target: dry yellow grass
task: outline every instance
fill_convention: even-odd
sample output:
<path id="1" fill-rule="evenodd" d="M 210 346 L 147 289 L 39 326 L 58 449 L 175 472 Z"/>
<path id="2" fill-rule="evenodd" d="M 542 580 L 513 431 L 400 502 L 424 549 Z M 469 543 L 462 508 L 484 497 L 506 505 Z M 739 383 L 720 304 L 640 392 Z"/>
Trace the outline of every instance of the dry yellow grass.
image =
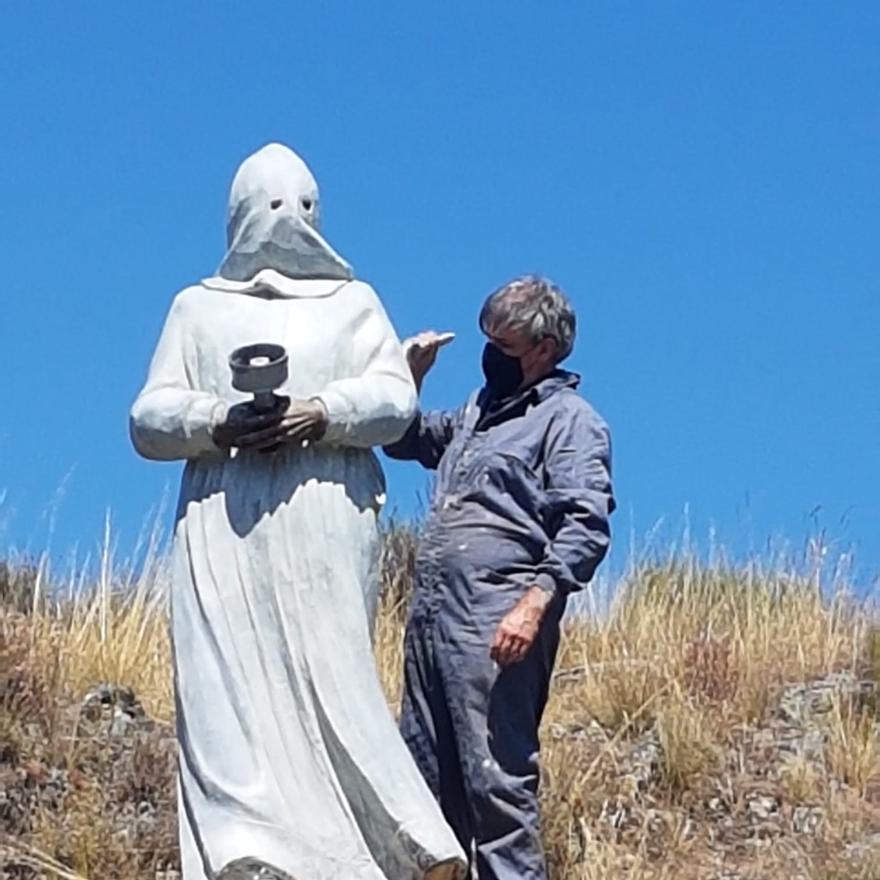
<path id="1" fill-rule="evenodd" d="M 880 762 L 874 699 L 858 700 L 844 688 L 834 693 L 831 710 L 811 724 L 820 745 L 820 757 L 778 745 L 791 732 L 777 706 L 784 687 L 848 672 L 854 681 L 875 676 L 877 641 L 872 616 L 842 591 L 823 597 L 813 577 L 775 568 L 704 566 L 689 558 L 634 567 L 607 616 L 575 620 L 567 626 L 543 733 L 543 800 L 546 848 L 554 880 L 709 878 L 732 872 L 743 878 L 800 875 L 806 878 L 876 877 Z M 162 558 L 151 554 L 140 576 L 116 572 L 106 558 L 92 587 L 60 588 L 69 600 L 47 598 L 49 579 L 43 566 L 0 567 L 0 678 L 7 683 L 0 707 L 0 749 L 13 767 L 91 767 L 99 758 L 71 734 L 69 709 L 94 683 L 107 681 L 132 688 L 151 716 L 170 723 L 173 713 Z M 29 876 L 152 878 L 169 853 L 129 855 L 106 819 L 107 803 L 97 783 L 84 779 L 59 807 L 68 818 L 48 810 L 27 831 L 2 839 L 8 863 L 33 866 Z M 400 694 L 401 639 L 412 566 L 413 537 L 403 528 L 387 536 L 384 559 L 384 599 L 375 637 L 378 669 L 393 709 Z M 39 728 L 38 744 L 24 734 Z"/>
<path id="2" fill-rule="evenodd" d="M 829 727 L 830 740 L 827 755 L 828 766 L 831 775 L 851 788 L 862 797 L 867 794 L 870 786 L 880 781 L 880 743 L 877 736 L 877 719 L 874 712 L 862 707 L 854 707 L 850 702 L 838 697 L 834 701 Z"/>

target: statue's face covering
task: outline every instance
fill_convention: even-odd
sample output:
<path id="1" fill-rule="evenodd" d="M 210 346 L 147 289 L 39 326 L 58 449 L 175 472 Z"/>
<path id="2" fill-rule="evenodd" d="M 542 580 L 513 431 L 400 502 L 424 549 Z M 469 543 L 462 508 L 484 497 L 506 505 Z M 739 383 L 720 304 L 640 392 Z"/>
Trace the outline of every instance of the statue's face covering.
<path id="1" fill-rule="evenodd" d="M 253 222 L 259 218 L 270 223 L 283 223 L 293 217 L 302 219 L 314 229 L 318 228 L 318 204 L 319 196 L 317 183 L 304 161 L 291 150 L 279 144 L 270 144 L 248 158 L 240 167 L 233 181 L 229 199 L 227 229 L 227 244 L 231 246 L 247 221 Z"/>
<path id="2" fill-rule="evenodd" d="M 349 265 L 331 248 L 318 231 L 319 195 L 315 179 L 303 160 L 290 149 L 280 144 L 269 144 L 245 160 L 234 178 L 230 194 L 227 221 L 227 237 L 228 251 L 218 273 L 223 278 L 241 282 L 249 281 L 260 271 L 271 270 L 292 279 L 348 279 L 352 277 Z"/>

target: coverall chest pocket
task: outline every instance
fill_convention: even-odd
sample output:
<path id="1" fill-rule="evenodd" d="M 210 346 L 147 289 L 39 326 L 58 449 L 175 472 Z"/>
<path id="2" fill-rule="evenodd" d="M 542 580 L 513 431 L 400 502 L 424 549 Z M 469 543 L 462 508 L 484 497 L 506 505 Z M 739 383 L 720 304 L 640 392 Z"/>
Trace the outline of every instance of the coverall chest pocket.
<path id="1" fill-rule="evenodd" d="M 492 451 L 480 456 L 467 475 L 467 489 L 465 497 L 481 501 L 490 505 L 506 505 L 525 511 L 531 515 L 540 515 L 542 506 L 542 479 L 528 463 L 518 456 L 508 452 Z"/>

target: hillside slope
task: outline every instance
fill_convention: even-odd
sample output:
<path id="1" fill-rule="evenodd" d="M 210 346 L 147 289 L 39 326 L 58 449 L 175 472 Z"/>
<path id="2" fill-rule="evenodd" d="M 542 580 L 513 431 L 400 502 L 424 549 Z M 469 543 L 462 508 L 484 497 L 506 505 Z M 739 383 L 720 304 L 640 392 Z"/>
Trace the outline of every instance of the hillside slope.
<path id="1" fill-rule="evenodd" d="M 567 628 L 543 731 L 545 840 L 554 880 L 625 878 L 880 878 L 880 745 L 875 687 L 878 646 L 872 616 L 842 592 L 824 599 L 812 578 L 792 572 L 702 565 L 687 558 L 634 568 L 607 619 L 572 621 Z M 77 599 L 47 599 L 49 578 L 43 566 L 0 564 L 0 878 L 52 877 L 142 880 L 177 877 L 173 718 L 163 561 L 153 558 L 138 576 L 102 564 L 94 588 L 55 584 L 55 594 L 76 595 Z M 402 628 L 411 573 L 413 537 L 403 528 L 387 535 L 384 556 L 384 599 L 375 643 L 379 667 L 392 707 L 398 702 Z"/>

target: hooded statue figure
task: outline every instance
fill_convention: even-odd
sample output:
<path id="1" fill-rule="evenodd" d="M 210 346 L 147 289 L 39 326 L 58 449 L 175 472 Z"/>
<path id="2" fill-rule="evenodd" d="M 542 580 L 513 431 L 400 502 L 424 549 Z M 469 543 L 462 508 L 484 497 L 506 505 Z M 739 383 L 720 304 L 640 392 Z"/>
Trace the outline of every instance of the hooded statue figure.
<path id="1" fill-rule="evenodd" d="M 465 858 L 399 735 L 379 683 L 370 645 L 378 592 L 378 516 L 384 495 L 383 473 L 371 447 L 399 439 L 413 418 L 417 396 L 397 337 L 372 287 L 354 279 L 351 268 L 318 233 L 318 190 L 304 162 L 287 147 L 271 143 L 246 160 L 233 181 L 228 216 L 228 250 L 216 275 L 180 292 L 172 304 L 143 388 L 131 411 L 131 434 L 138 453 L 152 460 L 186 460 L 174 533 L 172 585 L 172 623 L 178 734 L 180 745 L 179 806 L 183 880 L 290 878 L 297 880 L 410 880 L 459 877 Z M 289 377 L 278 392 L 291 401 L 307 401 L 322 414 L 322 432 L 314 440 L 247 449 L 217 439 L 251 397 L 232 388 L 229 355 L 252 342 L 282 345 L 289 355 Z"/>

